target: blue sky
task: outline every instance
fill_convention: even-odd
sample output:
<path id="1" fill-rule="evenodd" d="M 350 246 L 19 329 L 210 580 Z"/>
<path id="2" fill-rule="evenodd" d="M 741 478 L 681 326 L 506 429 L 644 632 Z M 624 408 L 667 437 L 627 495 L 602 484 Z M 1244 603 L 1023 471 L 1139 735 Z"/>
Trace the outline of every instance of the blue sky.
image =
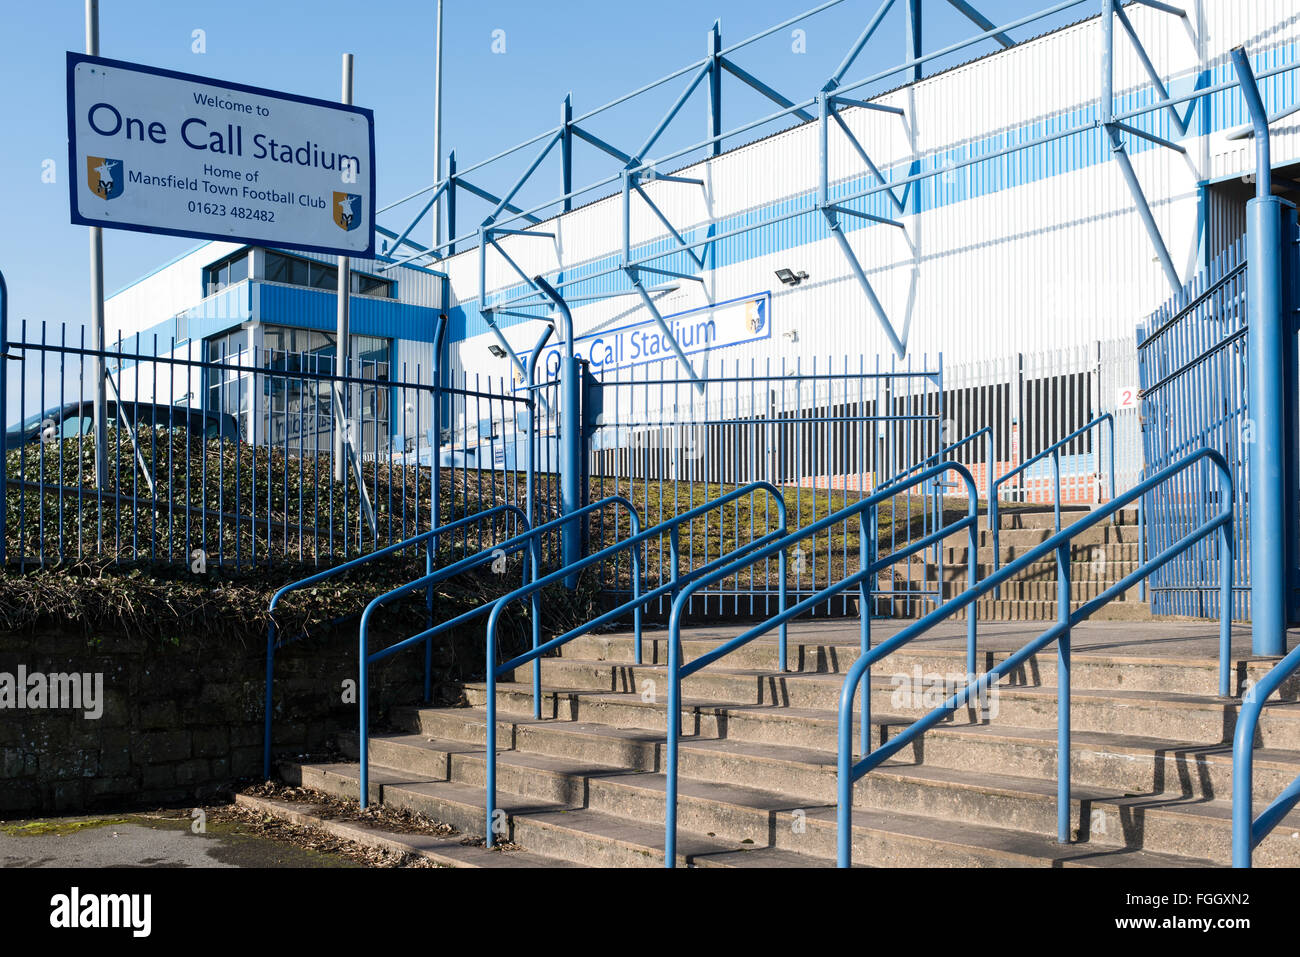
<path id="1" fill-rule="evenodd" d="M 390 0 L 372 5 L 338 0 L 316 0 L 309 4 L 240 0 L 213 4 L 106 0 L 101 5 L 101 53 L 105 56 L 323 98 L 339 97 L 341 53 L 356 54 L 355 102 L 375 111 L 379 204 L 386 204 L 432 182 L 434 17 L 432 0 Z M 563 95 L 573 93 L 575 115 L 591 109 L 703 56 L 708 28 L 720 19 L 724 47 L 805 10 L 814 0 L 659 0 L 654 4 L 446 0 L 444 143 L 463 168 L 556 124 Z M 0 98 L 7 129 L 0 164 L 4 216 L 9 228 L 0 233 L 0 266 L 9 284 L 11 335 L 21 318 L 80 326 L 89 306 L 87 229 L 68 224 L 64 51 L 84 49 L 83 5 L 73 0 L 12 6 L 6 13 Z M 812 94 L 839 62 L 852 39 L 879 5 L 879 0 L 847 0 L 803 23 L 806 52 L 796 55 L 790 27 L 734 55 L 743 67 L 795 100 Z M 109 294 L 195 244 L 191 239 L 105 231 L 105 278 Z M 626 150 L 635 149 L 686 82 L 678 79 L 592 121 L 591 130 Z M 888 16 L 848 79 L 860 78 L 903 58 L 902 2 Z M 925 0 L 925 50 L 941 47 L 977 30 L 942 0 Z M 698 94 L 653 152 L 694 142 L 705 134 L 705 101 Z M 770 112 L 770 105 L 729 79 L 724 94 L 724 125 L 729 127 Z M 1046 6 L 1050 0 L 979 0 L 979 8 L 999 25 Z M 475 178 L 498 192 L 533 156 L 534 146 Z M 593 150 L 583 147 L 576 154 L 575 183 L 587 182 L 612 170 Z M 1015 32 L 1017 39 L 1093 13 L 1094 3 L 1084 3 L 1040 26 Z M 557 168 L 550 160 L 535 191 L 522 199 L 540 200 L 560 192 Z M 46 159 L 56 162 L 57 183 L 41 182 Z M 194 30 L 205 30 L 206 53 L 192 51 Z M 494 31 L 504 31 L 505 53 L 493 53 Z M 991 41 L 971 49 L 959 59 L 996 49 Z M 471 203 L 462 205 L 465 223 L 478 211 Z M 422 225 L 413 237 L 427 241 L 430 227 Z M 380 222 L 402 227 L 391 214 Z"/>

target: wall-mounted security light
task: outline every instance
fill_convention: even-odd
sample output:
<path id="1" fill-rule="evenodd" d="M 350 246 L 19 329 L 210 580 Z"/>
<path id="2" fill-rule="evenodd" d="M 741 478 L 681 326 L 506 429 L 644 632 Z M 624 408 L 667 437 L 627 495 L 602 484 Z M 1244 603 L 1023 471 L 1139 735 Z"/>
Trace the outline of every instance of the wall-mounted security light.
<path id="1" fill-rule="evenodd" d="M 780 281 L 784 284 L 792 286 L 797 286 L 801 282 L 809 278 L 808 273 L 801 271 L 797 273 L 789 269 L 784 268 L 776 270 L 775 274 Z"/>
<path id="2" fill-rule="evenodd" d="M 504 358 L 507 356 L 507 352 L 497 344 L 489 344 L 488 349 L 492 356 L 499 358 Z"/>
<path id="3" fill-rule="evenodd" d="M 793 343 L 798 341 L 798 333 L 796 329 L 791 329 L 781 334 Z"/>

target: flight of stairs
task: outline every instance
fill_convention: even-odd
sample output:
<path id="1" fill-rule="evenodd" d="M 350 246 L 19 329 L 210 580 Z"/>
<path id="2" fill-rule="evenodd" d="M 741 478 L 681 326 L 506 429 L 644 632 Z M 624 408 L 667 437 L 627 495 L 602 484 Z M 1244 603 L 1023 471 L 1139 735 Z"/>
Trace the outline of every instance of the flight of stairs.
<path id="1" fill-rule="evenodd" d="M 1139 567 L 1141 561 L 1136 509 L 1122 509 L 1112 523 L 1105 521 L 1074 536 L 1071 547 L 1071 585 L 1072 609 L 1094 597 Z M 977 602 L 980 620 L 1048 621 L 1056 619 L 1057 567 L 1054 555 L 1036 563 L 1001 586 L 1000 594 L 989 593 Z M 1056 534 L 1052 507 L 1044 506 L 1000 513 L 999 560 L 1002 568 Z M 950 537 L 943 542 L 943 593 L 946 599 L 961 593 L 968 586 L 968 531 Z M 1152 619 L 1148 602 L 1141 599 L 1140 590 L 1135 586 L 1096 612 L 1095 620 L 1147 621 Z M 993 573 L 993 537 L 982 521 L 978 540 L 977 573 L 981 581 Z M 1062 508 L 1063 528 L 1085 516 L 1087 508 L 1075 506 Z M 932 562 L 925 565 L 924 579 L 931 582 L 940 576 L 940 567 Z"/>
<path id="2" fill-rule="evenodd" d="M 1216 698 L 1217 661 L 1209 654 L 1162 653 L 1160 624 L 1145 624 L 1120 651 L 1104 640 L 1091 652 L 1077 642 L 1073 665 L 1072 845 L 1056 844 L 1055 772 L 1056 750 L 1055 649 L 1038 656 L 1001 684 L 992 719 L 964 710 L 857 784 L 853 825 L 854 863 L 875 866 L 1206 866 L 1230 860 L 1231 738 L 1237 701 Z M 856 621 L 792 625 L 789 674 L 778 674 L 775 640 L 763 637 L 685 680 L 680 760 L 679 866 L 831 866 L 834 862 L 836 704 L 844 672 L 857 657 Z M 646 632 L 644 666 L 634 666 L 632 636 L 624 632 L 580 637 L 543 662 L 543 720 L 533 720 L 528 667 L 498 685 L 499 805 L 507 814 L 505 836 L 535 861 L 597 866 L 651 866 L 663 864 L 665 633 Z M 371 798 L 445 822 L 471 836 L 484 834 L 485 685 L 469 684 L 466 707 L 394 706 L 388 716 L 399 731 L 371 737 Z M 932 706 L 899 693 L 917 675 L 959 675 L 967 670 L 959 641 L 913 643 L 875 666 L 872 692 L 875 743 Z M 1300 773 L 1300 689 L 1295 681 L 1264 711 L 1255 763 L 1257 812 Z M 291 783 L 356 798 L 357 764 L 282 762 L 280 775 Z M 1256 852 L 1257 865 L 1300 865 L 1300 814 L 1293 813 Z M 683 642 L 688 660 L 740 630 L 692 629 Z M 1234 666 L 1234 690 L 1265 673 L 1272 663 L 1240 655 Z M 1007 653 L 983 651 L 978 664 L 985 670 Z M 357 754 L 354 736 L 341 742 L 346 753 Z"/>

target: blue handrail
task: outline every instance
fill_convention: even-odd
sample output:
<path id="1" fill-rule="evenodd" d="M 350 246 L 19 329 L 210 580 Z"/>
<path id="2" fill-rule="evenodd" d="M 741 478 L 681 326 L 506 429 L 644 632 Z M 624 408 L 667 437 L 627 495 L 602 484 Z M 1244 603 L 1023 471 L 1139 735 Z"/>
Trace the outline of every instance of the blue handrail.
<path id="1" fill-rule="evenodd" d="M 642 606 L 666 594 L 675 595 L 674 610 L 681 604 L 680 589 L 706 577 L 721 580 L 709 574 L 711 569 L 739 554 L 760 548 L 769 556 L 773 553 L 770 541 L 785 539 L 787 532 L 786 504 L 780 490 L 769 482 L 751 483 L 671 518 L 610 547 L 586 557 L 498 599 L 492 607 L 487 626 L 486 675 L 487 722 L 486 844 L 493 846 L 496 804 L 496 678 L 604 624 L 612 621 L 631 608 L 638 614 Z M 672 559 L 672 580 L 628 601 L 571 630 L 500 665 L 496 664 L 496 628 L 500 615 L 507 605 L 571 574 L 630 547 L 634 556 L 640 543 L 666 533 L 670 535 Z M 745 495 L 751 495 L 758 491 L 767 491 L 776 501 L 779 527 L 683 575 L 679 575 L 678 527 Z M 784 612 L 787 597 L 785 553 L 779 553 L 778 602 Z M 779 655 L 782 671 L 786 665 L 786 627 L 782 620 L 779 644 Z M 638 622 L 635 640 L 637 665 L 642 662 L 640 626 Z M 675 655 L 676 641 L 670 631 L 670 656 Z"/>
<path id="2" fill-rule="evenodd" d="M 1296 778 L 1257 818 L 1253 818 L 1253 751 L 1255 735 L 1265 702 L 1282 684 L 1300 669 L 1300 646 L 1284 657 L 1257 683 L 1250 687 L 1243 698 L 1234 734 L 1233 757 L 1233 838 L 1232 863 L 1234 868 L 1248 868 L 1252 866 L 1253 850 L 1300 801 L 1300 777 Z"/>
<path id="3" fill-rule="evenodd" d="M 1058 648 L 1058 843 L 1069 843 L 1070 743 L 1070 628 L 1218 529 L 1220 555 L 1220 696 L 1228 697 L 1231 616 L 1233 492 L 1231 473 L 1225 458 L 1215 450 L 1201 449 L 1164 469 L 1034 548 L 860 657 L 847 672 L 839 700 L 837 798 L 838 866 L 851 866 L 852 787 L 853 783 L 967 702 L 973 694 L 983 695 L 999 680 L 1055 640 Z M 890 654 L 941 621 L 968 607 L 973 615 L 978 599 L 1050 553 L 1056 556 L 1058 571 L 1058 623 L 872 752 L 863 747 L 864 756 L 855 765 L 852 761 L 852 708 L 858 685 L 873 663 Z M 1221 512 L 1071 613 L 1070 609 L 1070 541 L 1080 532 L 1113 515 L 1130 502 L 1202 460 L 1208 460 L 1219 470 Z"/>
<path id="4" fill-rule="evenodd" d="M 269 615 L 266 657 L 266 673 L 263 776 L 270 778 L 272 723 L 272 700 L 274 657 L 277 644 L 277 628 L 273 615 L 278 603 L 289 593 L 317 583 L 371 561 L 420 544 L 431 542 L 444 533 L 509 512 L 515 516 L 526 530 L 531 525 L 523 509 L 513 505 L 503 504 L 468 516 L 312 575 L 284 586 L 274 593 L 268 608 Z M 425 681 L 425 700 L 430 696 L 431 657 L 432 638 L 426 646 Z M 432 573 L 432 553 L 426 551 L 426 569 Z"/>
<path id="5" fill-rule="evenodd" d="M 1109 423 L 1109 495 L 1113 500 L 1116 494 L 1114 442 L 1115 438 L 1114 419 L 1110 413 L 1104 413 L 989 483 L 989 524 L 993 540 L 993 568 L 995 573 L 1000 566 L 1000 520 L 997 495 L 997 487 L 1048 456 L 1052 459 L 1054 493 L 1053 497 L 1056 532 L 1061 530 L 1061 502 L 1060 449 L 1104 422 Z M 995 591 L 995 597 L 1000 597 L 1000 588 Z"/>
<path id="6" fill-rule="evenodd" d="M 972 475 L 963 464 L 946 462 L 925 469 L 905 482 L 894 481 L 870 496 L 778 540 L 745 557 L 697 578 L 676 596 L 669 618 L 668 663 L 669 688 L 666 774 L 665 867 L 676 867 L 677 761 L 681 713 L 681 680 L 776 627 L 780 627 L 781 661 L 784 670 L 786 622 L 850 587 L 858 586 L 862 654 L 870 649 L 870 626 L 871 578 L 882 570 L 925 549 L 964 528 L 969 530 L 972 545 L 969 574 L 974 585 L 976 570 L 974 551 L 978 522 L 977 489 Z M 870 518 L 859 522 L 859 570 L 789 608 L 782 606 L 777 614 L 686 664 L 681 664 L 680 621 L 692 593 L 777 554 L 784 560 L 785 551 L 795 542 L 866 512 Z M 967 516 L 883 557 L 870 562 L 868 556 L 878 544 L 867 532 L 875 529 L 877 505 L 907 489 L 947 473 L 955 470 L 966 480 L 969 502 Z M 967 666 L 973 674 L 975 666 L 975 614 L 972 608 L 968 630 Z M 863 700 L 864 738 L 869 732 L 870 692 Z"/>
<path id="7" fill-rule="evenodd" d="M 991 426 L 985 426 L 971 433 L 965 437 L 941 448 L 931 455 L 896 475 L 880 487 L 877 491 L 884 491 L 914 472 L 930 463 L 942 461 L 941 457 L 973 442 L 981 436 L 985 437 L 986 455 L 988 473 L 986 478 L 987 494 L 991 502 L 994 488 L 994 436 Z"/>
<path id="8" fill-rule="evenodd" d="M 370 665 L 422 640 L 427 641 L 494 608 L 494 604 L 486 603 L 373 653 L 368 653 L 368 635 L 371 618 L 380 607 L 388 602 L 492 560 L 498 552 L 508 553 L 528 548 L 533 564 L 533 585 L 552 584 L 560 572 L 537 580 L 536 551 L 531 545 L 544 534 L 567 525 L 582 516 L 612 505 L 621 506 L 629 511 L 634 539 L 640 526 L 640 518 L 632 502 L 621 495 L 610 495 L 493 546 L 477 555 L 468 557 L 437 571 L 375 597 L 362 612 L 359 629 L 359 767 L 360 803 L 363 808 L 368 806 L 368 670 Z M 535 649 L 539 643 L 541 610 L 540 601 L 535 598 L 531 606 L 532 641 Z M 534 715 L 540 718 L 540 672 L 535 668 L 533 678 Z M 632 586 L 634 595 L 639 593 L 640 575 L 639 557 L 634 550 L 631 557 L 633 567 Z M 634 626 L 640 633 L 641 613 L 639 604 L 634 611 Z"/>

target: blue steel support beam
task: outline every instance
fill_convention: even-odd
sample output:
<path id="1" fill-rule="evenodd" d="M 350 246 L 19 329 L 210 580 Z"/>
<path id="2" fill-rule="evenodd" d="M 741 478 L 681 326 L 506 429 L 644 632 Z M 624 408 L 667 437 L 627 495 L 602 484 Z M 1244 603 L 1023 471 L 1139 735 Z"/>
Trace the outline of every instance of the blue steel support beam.
<path id="1" fill-rule="evenodd" d="M 511 212 L 533 224 L 542 222 L 538 217 L 519 208 L 484 189 L 464 179 L 456 179 L 454 185 L 488 202 L 499 204 L 499 208 Z"/>
<path id="2" fill-rule="evenodd" d="M 633 158 L 628 154 L 620 150 L 579 126 L 575 125 L 571 129 L 574 135 L 625 164 L 633 164 Z"/>
<path id="3" fill-rule="evenodd" d="M 923 67 L 920 61 L 923 55 L 922 50 L 922 0 L 906 0 L 905 13 L 905 25 L 906 41 L 905 52 L 906 58 L 914 64 L 907 72 L 909 82 L 918 82 L 922 77 L 922 71 Z M 991 24 L 987 29 L 993 29 Z"/>
<path id="4" fill-rule="evenodd" d="M 906 354 L 906 347 L 899 338 L 850 244 L 844 235 L 837 218 L 837 206 L 829 201 L 828 141 L 829 131 L 829 117 L 832 111 L 831 95 L 824 91 L 818 94 L 819 120 L 818 158 L 819 166 L 818 193 L 818 207 L 825 217 L 832 236 L 836 241 L 842 252 L 897 356 L 902 357 Z"/>
<path id="5" fill-rule="evenodd" d="M 721 87 L 722 75 L 721 39 L 720 34 L 720 21 L 715 21 L 707 37 L 707 49 L 706 54 L 709 64 L 708 136 L 710 141 L 709 156 L 719 156 L 722 151 L 722 91 Z"/>
<path id="6" fill-rule="evenodd" d="M 975 8 L 964 0 L 946 0 L 949 4 L 986 32 L 990 32 L 996 30 L 996 25 L 985 17 Z M 994 33 L 992 38 L 1005 48 L 1012 47 L 1016 43 L 1006 33 Z"/>
<path id="7" fill-rule="evenodd" d="M 456 188 L 459 184 L 456 174 L 456 155 L 454 149 L 448 154 L 447 178 L 450 185 L 445 203 L 448 245 L 447 256 L 454 255 L 455 251 L 456 223 Z"/>
<path id="8" fill-rule="evenodd" d="M 848 126 L 835 107 L 835 98 L 828 97 L 827 104 L 830 114 L 849 141 L 851 146 L 878 181 L 883 185 L 889 186 L 889 181 L 872 160 Z M 904 200 L 900 199 L 891 187 L 886 192 L 897 212 L 901 214 L 905 211 Z M 912 187 L 908 186 L 904 192 L 905 196 Z"/>
<path id="9" fill-rule="evenodd" d="M 548 138 L 529 166 L 507 193 L 505 197 L 498 201 L 496 206 L 484 221 L 484 225 L 489 225 L 495 222 L 496 217 L 505 209 L 509 207 L 509 203 L 537 169 L 557 143 L 562 142 L 563 136 L 562 131 Z"/>
<path id="10" fill-rule="evenodd" d="M 1134 201 L 1136 211 L 1147 232 L 1170 287 L 1175 294 L 1181 291 L 1182 282 L 1157 224 L 1123 143 L 1120 125 L 1115 121 L 1113 109 L 1114 51 L 1114 14 L 1118 0 L 1102 0 L 1101 84 L 1100 121 L 1108 136 L 1114 156 Z"/>
<path id="11" fill-rule="evenodd" d="M 711 73 L 711 63 L 706 61 L 703 67 L 697 71 L 688 84 L 633 157 L 634 162 L 628 165 L 640 165 L 642 160 L 679 112 L 700 83 Z"/>
<path id="12" fill-rule="evenodd" d="M 791 114 L 805 122 L 810 122 L 816 117 L 802 109 L 792 109 L 795 105 L 794 101 L 790 100 L 727 58 L 720 58 L 719 62 L 725 70 L 770 100 L 787 109 L 791 109 Z"/>
<path id="13" fill-rule="evenodd" d="M 841 62 L 824 85 L 823 91 L 828 92 L 837 88 L 845 75 L 872 36 L 882 20 L 893 4 L 895 0 L 883 0 L 883 2 L 849 50 Z"/>
<path id="14" fill-rule="evenodd" d="M 912 84 L 921 81 L 923 68 L 922 35 L 922 19 L 921 0 L 907 0 L 906 15 L 906 39 L 905 56 L 913 65 L 905 75 Z M 910 214 L 920 214 L 920 188 L 919 184 L 908 184 L 904 192 L 904 201 L 907 207 L 906 212 Z M 916 132 L 914 124 L 909 130 L 909 137 L 914 157 L 909 167 L 909 175 L 914 175 L 920 172 L 921 165 L 916 152 Z"/>
<path id="15" fill-rule="evenodd" d="M 697 374 L 671 329 L 663 318 L 656 305 L 643 285 L 637 274 L 637 268 L 628 267 L 625 272 L 656 325 L 691 381 L 693 388 L 702 395 L 705 391 L 706 385 Z"/>
<path id="16" fill-rule="evenodd" d="M 676 241 L 700 268 L 704 269 L 703 255 L 697 255 L 689 246 L 687 241 L 659 208 L 645 192 L 643 188 L 635 180 L 631 180 L 633 189 L 640 195 L 643 200 Z"/>
<path id="17" fill-rule="evenodd" d="M 1268 119 L 1246 52 L 1239 46 L 1230 53 L 1255 131 L 1257 154 L 1257 196 L 1247 203 L 1248 292 L 1248 414 L 1254 428 L 1254 440 L 1249 446 L 1249 482 L 1252 651 L 1258 656 L 1280 656 L 1286 654 L 1288 536 L 1286 490 L 1286 389 L 1297 385 L 1287 378 L 1282 257 L 1282 220 L 1284 201 L 1271 195 L 1271 149 Z"/>
<path id="18" fill-rule="evenodd" d="M 563 211 L 568 212 L 572 210 L 572 144 L 573 134 L 572 111 L 572 94 L 568 93 L 562 102 L 561 115 L 561 129 L 560 138 L 562 175 Z"/>
<path id="19" fill-rule="evenodd" d="M 1162 100 L 1169 98 L 1169 93 L 1163 81 L 1147 53 L 1130 20 L 1119 3 L 1113 3 L 1112 10 L 1127 34 L 1138 58 L 1149 78 L 1158 91 Z M 1187 134 L 1187 122 L 1177 114 L 1176 108 L 1170 107 L 1169 114 L 1180 136 Z"/>

